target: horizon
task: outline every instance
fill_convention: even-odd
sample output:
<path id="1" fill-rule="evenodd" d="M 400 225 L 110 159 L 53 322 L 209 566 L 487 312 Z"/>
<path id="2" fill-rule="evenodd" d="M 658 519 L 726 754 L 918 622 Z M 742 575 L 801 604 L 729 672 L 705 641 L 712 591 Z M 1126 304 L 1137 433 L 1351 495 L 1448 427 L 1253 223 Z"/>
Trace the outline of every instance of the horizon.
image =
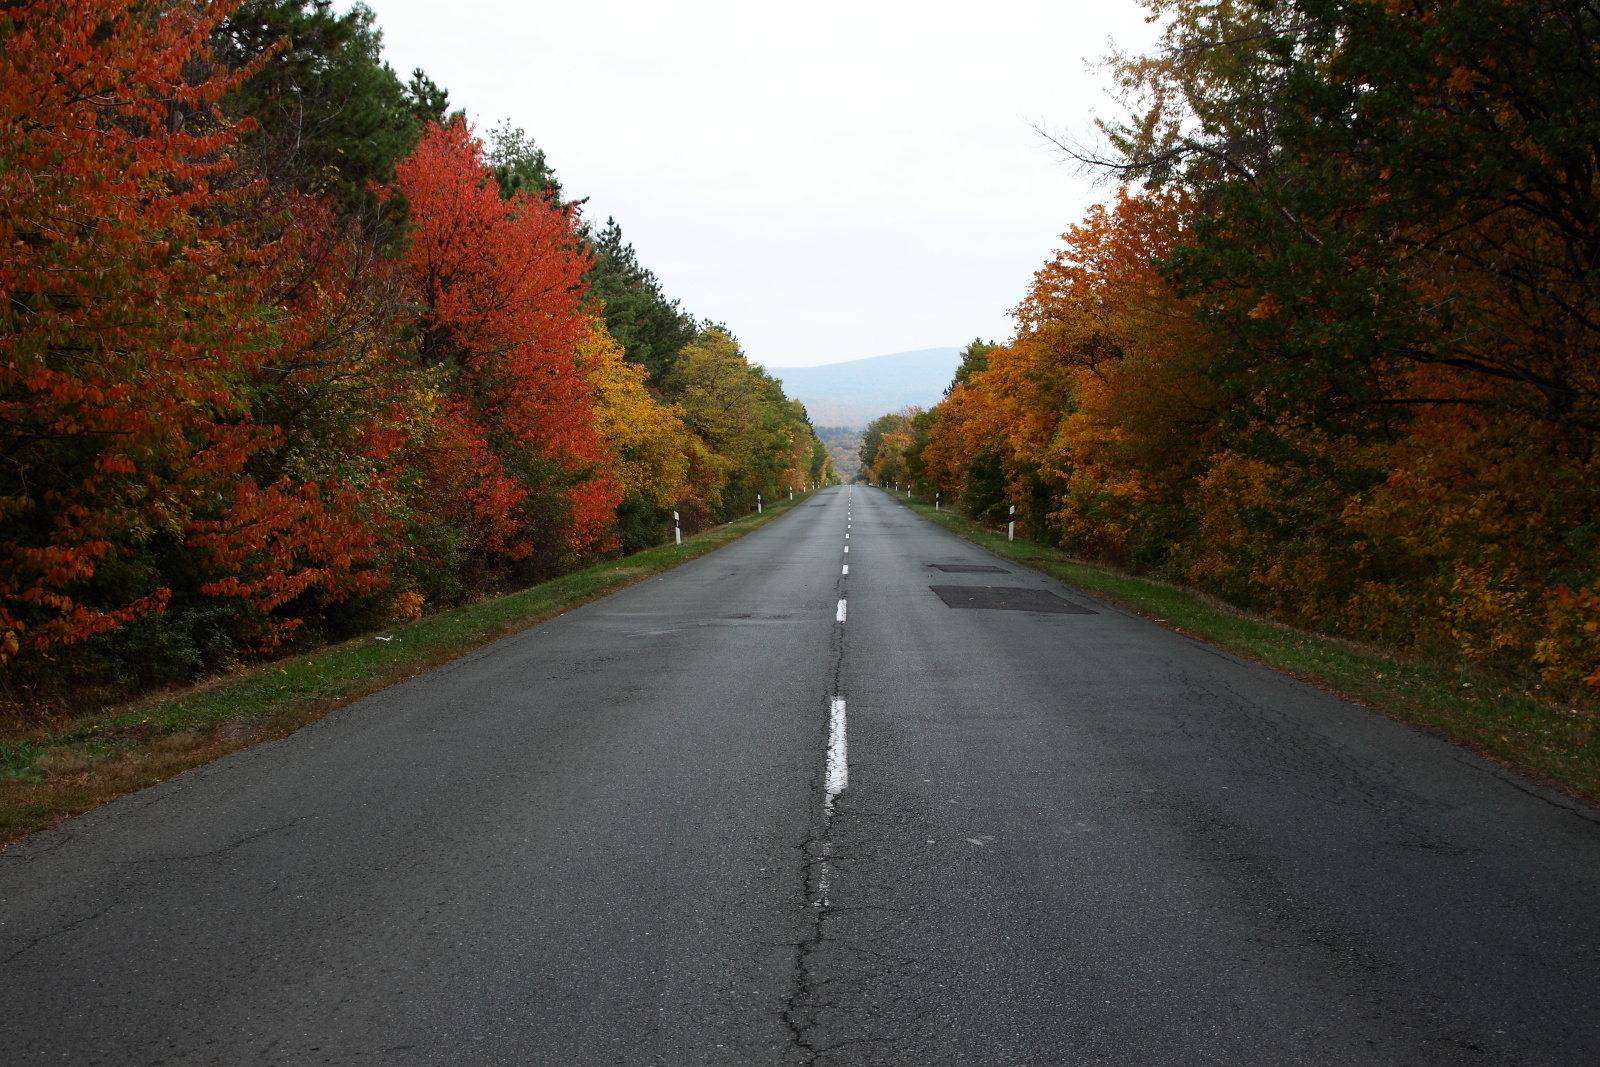
<path id="1" fill-rule="evenodd" d="M 855 363 L 860 363 L 892 357 L 951 351 L 960 352 L 965 345 L 943 345 L 893 351 L 870 356 L 856 357 L 824 363 L 772 365 L 764 363 L 758 359 L 746 355 L 750 363 L 760 366 L 770 374 L 782 370 L 812 370 Z"/>
<path id="2" fill-rule="evenodd" d="M 387 60 L 399 71 L 424 68 L 484 132 L 507 119 L 536 139 L 567 192 L 596 224 L 613 216 L 668 295 L 701 320 L 727 323 L 756 363 L 787 367 L 822 365 L 935 346 L 941 338 L 1009 336 L 1016 297 L 1089 205 L 1107 200 L 1113 189 L 1069 164 L 1038 129 L 1093 143 L 1095 115 L 1120 113 L 1097 62 L 1115 46 L 1138 51 L 1158 33 L 1133 0 L 1089 7 L 1009 0 L 978 10 L 950 2 L 919 6 L 822 4 L 803 13 L 698 0 L 666 8 L 633 0 L 600 0 L 576 10 L 470 1 L 453 7 L 448 20 L 423 0 L 373 0 Z M 602 79 L 594 76 L 598 40 L 610 60 Z"/>

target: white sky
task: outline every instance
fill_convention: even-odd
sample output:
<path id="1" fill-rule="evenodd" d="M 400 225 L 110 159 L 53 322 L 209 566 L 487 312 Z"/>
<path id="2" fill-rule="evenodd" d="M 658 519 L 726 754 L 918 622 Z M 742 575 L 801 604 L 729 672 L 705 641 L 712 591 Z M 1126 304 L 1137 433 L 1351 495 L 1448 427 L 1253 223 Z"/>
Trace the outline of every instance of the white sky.
<path id="1" fill-rule="evenodd" d="M 1065 228 L 1111 191 L 1078 174 L 1029 127 L 1035 123 L 1087 139 L 1094 114 L 1115 114 L 1104 73 L 1085 67 L 1116 44 L 1139 51 L 1154 37 L 1133 0 L 1055 3 L 1021 0 L 764 4 L 743 0 L 587 0 L 557 4 L 542 0 L 370 0 L 385 35 L 387 58 L 402 75 L 421 65 L 484 130 L 509 117 L 545 149 L 569 196 L 589 196 L 588 217 L 614 216 L 667 293 L 699 317 L 727 322 L 755 361 L 774 366 L 812 365 L 1009 335 L 1008 313 Z"/>

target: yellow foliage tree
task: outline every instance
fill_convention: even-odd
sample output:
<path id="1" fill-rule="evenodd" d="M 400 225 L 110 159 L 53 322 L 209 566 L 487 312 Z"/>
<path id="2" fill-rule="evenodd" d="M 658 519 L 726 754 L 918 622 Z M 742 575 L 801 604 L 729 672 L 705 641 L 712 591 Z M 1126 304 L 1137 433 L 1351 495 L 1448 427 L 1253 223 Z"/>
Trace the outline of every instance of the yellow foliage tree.
<path id="1" fill-rule="evenodd" d="M 614 474 L 625 496 L 645 501 L 658 508 L 671 508 L 688 490 L 692 456 L 697 443 L 685 425 L 680 406 L 659 401 L 647 390 L 648 369 L 625 360 L 622 346 L 611 337 L 600 320 L 595 320 L 580 347 L 579 359 L 593 392 L 593 426 L 614 454 Z"/>

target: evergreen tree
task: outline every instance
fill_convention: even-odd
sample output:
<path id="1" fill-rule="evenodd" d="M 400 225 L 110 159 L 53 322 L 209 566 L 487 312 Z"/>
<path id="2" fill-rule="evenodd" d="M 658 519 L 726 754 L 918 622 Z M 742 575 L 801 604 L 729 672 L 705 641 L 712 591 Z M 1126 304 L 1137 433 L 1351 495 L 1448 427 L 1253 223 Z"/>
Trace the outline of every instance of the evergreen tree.
<path id="1" fill-rule="evenodd" d="M 552 203 L 561 202 L 562 187 L 547 159 L 546 154 L 521 127 L 513 127 L 508 120 L 490 131 L 488 158 L 492 168 L 491 173 L 499 187 L 502 199 L 509 199 L 519 191 Z M 583 203 L 577 200 L 572 206 Z"/>
<path id="2" fill-rule="evenodd" d="M 619 225 L 610 217 L 598 235 L 589 235 L 595 263 L 585 277 L 591 298 L 604 302 L 604 320 L 609 333 L 623 345 L 628 360 L 648 368 L 652 382 L 658 386 L 674 365 L 678 352 L 697 337 L 701 327 L 676 301 L 666 299 L 654 274 L 640 265 L 632 245 L 623 241 Z"/>
<path id="3" fill-rule="evenodd" d="M 975 338 L 961 351 L 962 362 L 956 371 L 952 384 L 970 385 L 973 376 L 988 369 L 988 356 L 997 346 L 993 341 L 985 342 L 980 338 Z M 948 388 L 945 395 L 950 394 Z"/>
<path id="4" fill-rule="evenodd" d="M 369 185 L 393 182 L 395 164 L 416 146 L 423 123 L 444 118 L 449 95 L 418 69 L 407 87 L 381 57 L 382 37 L 371 9 L 359 2 L 340 15 L 329 0 L 246 0 L 221 25 L 212 40 L 214 58 L 235 70 L 270 53 L 260 70 L 229 96 L 224 105 L 231 114 L 253 116 L 257 128 L 244 139 L 248 171 L 265 176 L 272 183 L 328 196 L 346 213 L 377 206 Z"/>

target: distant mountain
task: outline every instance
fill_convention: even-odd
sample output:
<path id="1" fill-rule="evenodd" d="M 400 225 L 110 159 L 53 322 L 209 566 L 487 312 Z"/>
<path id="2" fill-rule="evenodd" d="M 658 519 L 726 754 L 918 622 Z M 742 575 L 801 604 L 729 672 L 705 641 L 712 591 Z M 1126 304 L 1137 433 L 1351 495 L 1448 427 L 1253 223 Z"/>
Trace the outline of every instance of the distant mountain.
<path id="1" fill-rule="evenodd" d="M 827 426 L 851 430 L 861 430 L 874 419 L 890 411 L 896 411 L 906 405 L 860 404 L 801 397 L 795 397 L 804 403 L 808 416 L 814 427 Z M 791 396 L 796 395 L 786 387 L 786 393 Z"/>
<path id="2" fill-rule="evenodd" d="M 879 415 L 912 405 L 928 408 L 940 401 L 960 362 L 960 348 L 951 347 L 911 351 L 812 367 L 767 367 L 768 372 L 783 382 L 786 394 L 805 403 L 813 425 L 860 427 Z"/>

